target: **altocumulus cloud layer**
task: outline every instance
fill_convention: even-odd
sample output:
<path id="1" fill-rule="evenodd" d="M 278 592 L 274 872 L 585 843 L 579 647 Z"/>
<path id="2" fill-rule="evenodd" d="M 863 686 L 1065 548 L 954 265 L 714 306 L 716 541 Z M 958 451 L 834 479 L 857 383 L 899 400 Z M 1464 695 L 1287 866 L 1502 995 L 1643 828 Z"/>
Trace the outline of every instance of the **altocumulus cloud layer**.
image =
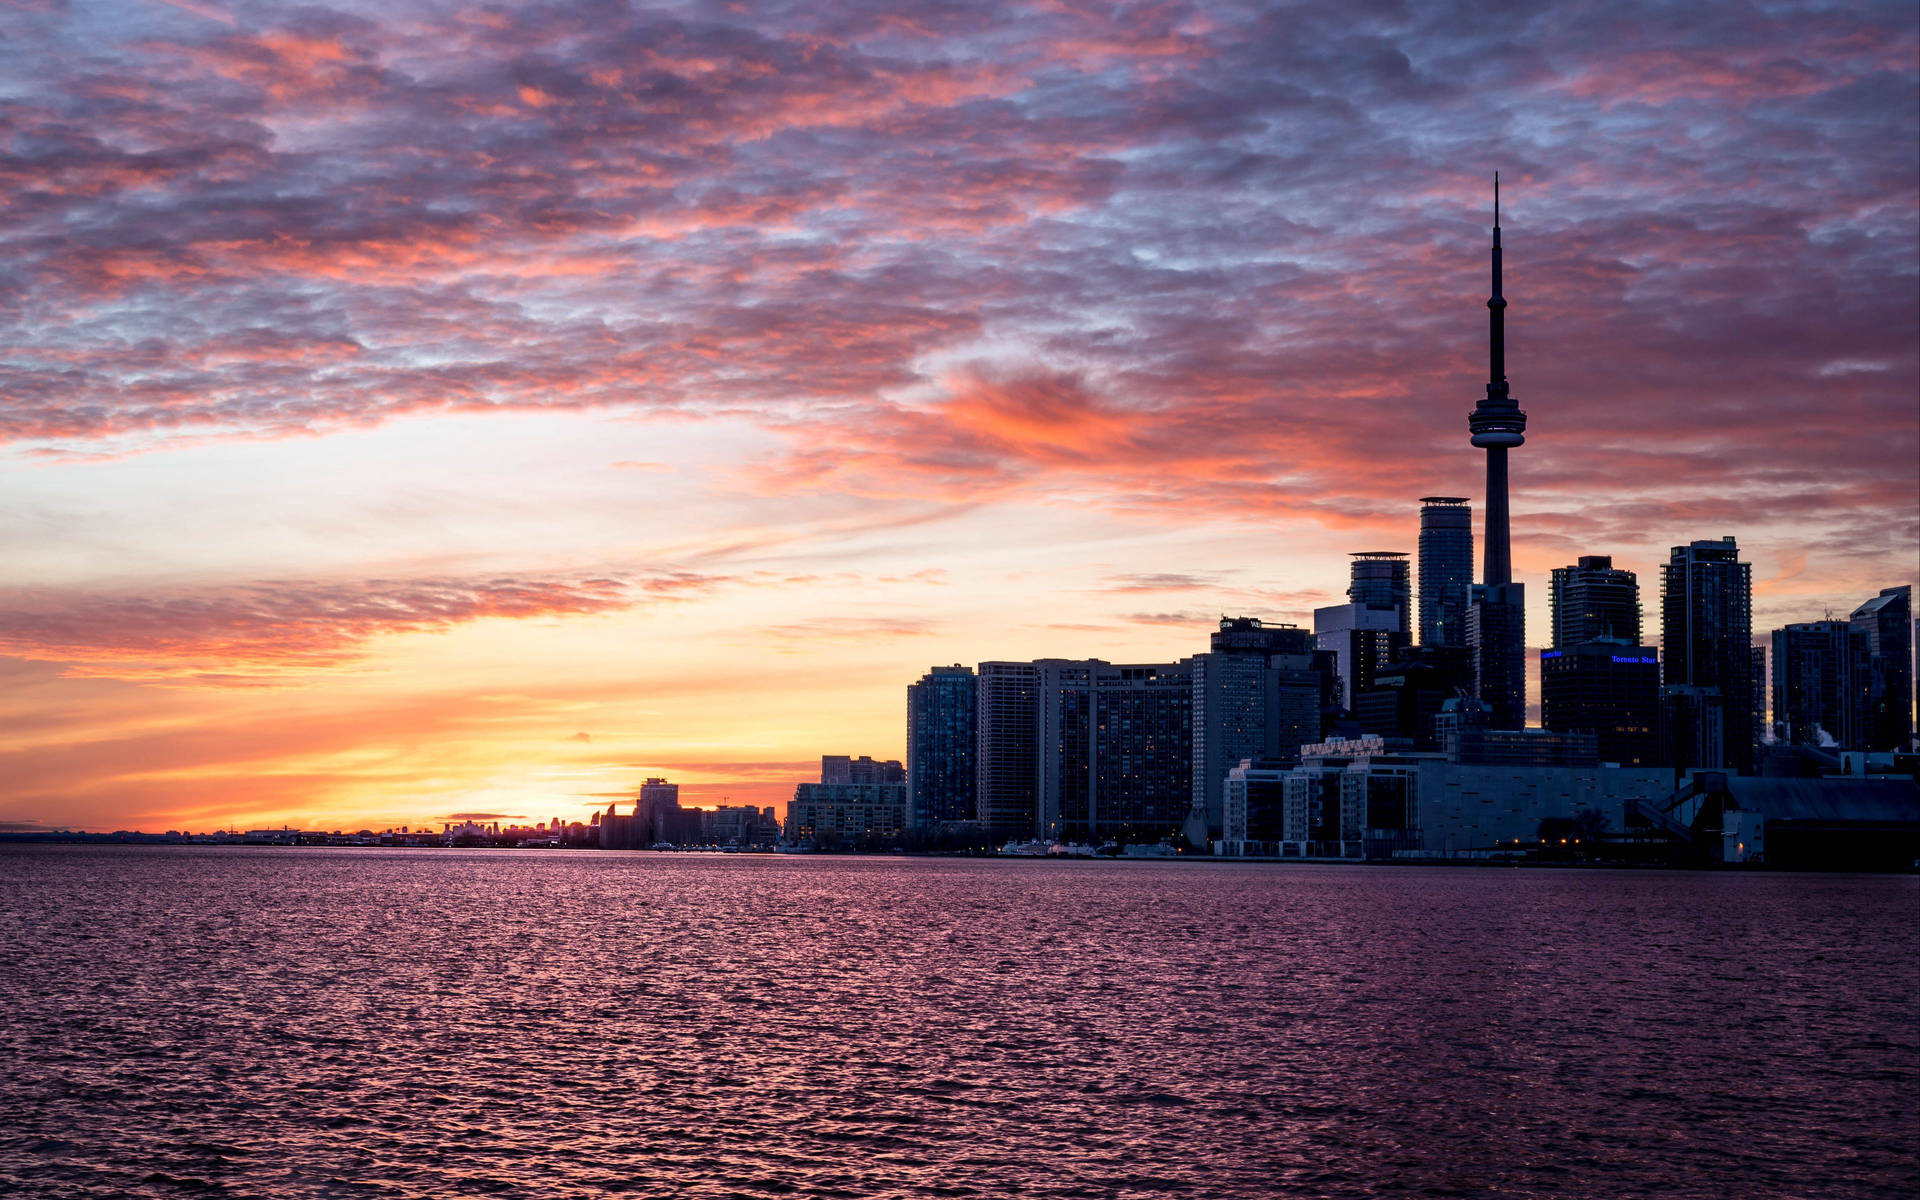
<path id="1" fill-rule="evenodd" d="M 1463 425 L 1481 383 L 1488 176 L 1505 178 L 1515 392 L 1535 415 L 1516 502 L 1536 554 L 1767 528 L 1778 552 L 1845 556 L 1861 582 L 1909 579 L 1918 539 L 1920 40 L 1913 5 L 1481 4 L 732 4 L 80 3 L 40 0 L 0 12 L 0 438 L 11 461 L 61 464 L 217 440 L 307 437 L 439 414 L 538 410 L 753 424 L 779 448 L 726 481 L 744 497 L 827 496 L 876 522 L 1023 503 L 1091 505 L 1145 521 L 1311 521 L 1362 536 L 1425 490 L 1479 491 Z M 0 591 L 0 654 L 143 683 L 261 682 L 356 663 L 376 638 L 496 618 L 574 617 L 705 595 L 735 578 L 548 560 L 538 571 L 248 583 L 231 579 Z M 771 629 L 779 648 L 931 635 L 937 622 L 811 614 Z M 1210 593 L 1212 578 L 1140 573 L 1118 591 Z M 1132 621 L 1189 625 L 1210 602 L 1197 599 Z"/>

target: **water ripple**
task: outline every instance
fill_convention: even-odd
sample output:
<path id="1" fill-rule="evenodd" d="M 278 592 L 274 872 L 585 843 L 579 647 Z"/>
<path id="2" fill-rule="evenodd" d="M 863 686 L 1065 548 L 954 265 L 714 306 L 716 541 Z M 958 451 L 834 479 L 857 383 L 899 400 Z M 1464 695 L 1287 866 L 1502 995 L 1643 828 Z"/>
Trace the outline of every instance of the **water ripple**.
<path id="1" fill-rule="evenodd" d="M 13 846 L 0 855 L 0 1193 L 56 1197 L 865 1197 L 1894 1196 L 1920 1191 L 1920 927 L 1914 878 L 538 853 Z"/>

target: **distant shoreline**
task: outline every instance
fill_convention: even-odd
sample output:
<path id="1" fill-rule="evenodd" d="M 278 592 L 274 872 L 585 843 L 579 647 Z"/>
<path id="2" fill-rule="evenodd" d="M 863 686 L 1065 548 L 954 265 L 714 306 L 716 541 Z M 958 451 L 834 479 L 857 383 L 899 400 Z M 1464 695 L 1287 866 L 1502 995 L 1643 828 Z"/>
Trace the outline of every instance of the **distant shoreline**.
<path id="1" fill-rule="evenodd" d="M 589 846 L 554 847 L 255 843 L 239 842 L 192 842 L 153 835 L 124 837 L 111 834 L 0 832 L 0 844 L 58 846 L 129 846 L 189 849 L 539 852 L 544 851 L 596 854 L 767 858 L 916 859 L 1058 863 L 1196 864 L 1217 865 L 1241 864 L 1387 868 L 1428 867 L 1503 869 L 1711 873 L 1917 876 L 1920 867 L 1896 870 L 1837 870 L 1802 867 L 1772 868 L 1763 863 L 1724 866 L 1512 858 L 1466 858 L 1368 859 L 1260 856 L 1232 857 L 1196 854 L 1139 857 L 1115 856 L 1048 856 L 949 852 L 828 850 L 806 851 L 690 849 L 669 851 L 609 849 Z"/>

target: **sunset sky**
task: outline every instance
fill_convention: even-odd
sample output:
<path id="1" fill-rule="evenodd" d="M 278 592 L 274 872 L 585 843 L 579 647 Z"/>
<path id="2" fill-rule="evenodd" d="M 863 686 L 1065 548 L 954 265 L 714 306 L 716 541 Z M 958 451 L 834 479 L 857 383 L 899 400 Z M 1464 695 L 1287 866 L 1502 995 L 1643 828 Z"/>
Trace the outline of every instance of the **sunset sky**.
<path id="1" fill-rule="evenodd" d="M 1650 614 L 1667 546 L 1731 533 L 1754 565 L 1756 631 L 1838 612 L 1915 575 L 1920 551 L 1920 23 L 1910 0 L 1874 5 L 1004 4 L 470 4 L 25 1 L 0 17 L 0 828 L 378 827 L 471 813 L 579 819 L 654 774 L 680 780 L 686 803 L 782 803 L 825 753 L 904 754 L 904 686 L 933 664 L 1048 655 L 1162 662 L 1198 652 L 1223 612 L 1301 623 L 1342 596 L 1349 550 L 1414 549 L 1419 496 L 1483 491 L 1464 419 L 1484 388 L 1490 176 L 1503 175 L 1511 380 L 1531 425 L 1513 460 L 1515 569 L 1528 588 L 1530 642 L 1545 632 L 1545 572 L 1592 552 L 1638 571 Z"/>

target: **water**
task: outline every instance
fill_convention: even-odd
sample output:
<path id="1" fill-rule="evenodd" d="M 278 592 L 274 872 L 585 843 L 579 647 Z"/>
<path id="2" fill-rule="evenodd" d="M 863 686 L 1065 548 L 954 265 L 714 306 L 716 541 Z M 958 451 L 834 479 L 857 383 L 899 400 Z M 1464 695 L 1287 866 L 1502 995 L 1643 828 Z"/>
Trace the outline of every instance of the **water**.
<path id="1" fill-rule="evenodd" d="M 1920 879 L 1872 877 L 566 853 L 0 846 L 0 1193 L 34 1196 L 943 1196 L 1018 1197 L 1493 1196 L 1845 1197 L 1913 1195 L 1920 1179 Z"/>

